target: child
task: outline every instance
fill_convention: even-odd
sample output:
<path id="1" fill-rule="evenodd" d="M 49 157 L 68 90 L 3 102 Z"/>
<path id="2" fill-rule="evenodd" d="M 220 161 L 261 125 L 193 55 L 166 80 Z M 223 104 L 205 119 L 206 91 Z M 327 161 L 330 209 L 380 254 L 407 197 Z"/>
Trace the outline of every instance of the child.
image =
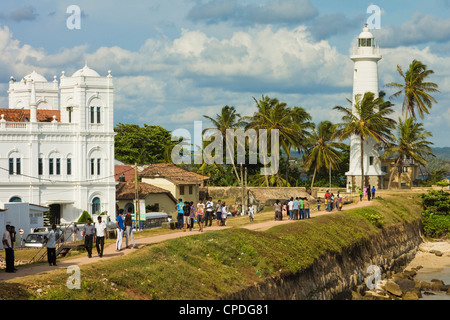
<path id="1" fill-rule="evenodd" d="M 251 222 L 253 222 L 254 218 L 254 212 L 253 207 L 252 205 L 248 205 L 248 213 L 250 221 Z"/>
<path id="2" fill-rule="evenodd" d="M 227 225 L 226 224 L 227 216 L 227 209 L 226 204 L 224 201 L 222 204 L 221 221 L 222 219 L 221 224 L 223 226 Z"/>
<path id="3" fill-rule="evenodd" d="M 321 201 L 319 196 L 317 199 L 317 211 L 320 211 Z"/>
<path id="4" fill-rule="evenodd" d="M 199 225 L 199 231 L 202 232 L 203 232 L 203 219 L 205 208 L 205 204 L 202 203 L 202 199 L 200 199 L 198 204 L 197 205 L 197 221 Z"/>

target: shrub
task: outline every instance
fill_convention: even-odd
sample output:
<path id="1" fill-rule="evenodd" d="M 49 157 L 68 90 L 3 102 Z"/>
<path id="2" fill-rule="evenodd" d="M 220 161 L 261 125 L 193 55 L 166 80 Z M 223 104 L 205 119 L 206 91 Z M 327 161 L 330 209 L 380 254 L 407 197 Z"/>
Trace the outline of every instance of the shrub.
<path id="1" fill-rule="evenodd" d="M 88 218 L 91 218 L 92 219 L 90 215 L 87 211 L 83 211 L 82 215 L 80 217 L 77 222 L 78 223 L 82 223 L 80 224 L 87 223 Z"/>

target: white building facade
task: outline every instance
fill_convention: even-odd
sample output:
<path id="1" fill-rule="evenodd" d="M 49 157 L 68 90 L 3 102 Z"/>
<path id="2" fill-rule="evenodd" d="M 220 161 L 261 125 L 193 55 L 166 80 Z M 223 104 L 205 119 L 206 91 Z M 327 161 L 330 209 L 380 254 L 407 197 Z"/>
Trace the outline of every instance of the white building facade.
<path id="1" fill-rule="evenodd" d="M 357 46 L 353 48 L 351 59 L 354 63 L 353 93 L 352 98 L 354 108 L 355 103 L 355 96 L 359 94 L 363 97 L 366 92 L 373 92 L 376 98 L 379 94 L 378 81 L 378 61 L 382 59 L 379 48 L 375 43 L 374 37 L 366 25 L 358 38 L 358 42 Z M 383 179 L 385 174 L 381 168 L 381 161 L 377 161 L 380 155 L 380 150 L 376 144 L 376 142 L 373 138 L 369 138 L 364 141 L 364 153 L 363 158 L 364 174 L 366 177 L 365 185 L 375 186 L 378 190 L 383 188 Z M 346 174 L 348 187 L 361 187 L 361 159 L 360 138 L 357 136 L 352 136 L 350 143 L 350 161 L 349 170 Z"/>
<path id="2" fill-rule="evenodd" d="M 12 76 L 9 85 L 9 108 L 0 110 L 0 198 L 0 202 L 25 202 L 49 207 L 57 222 L 62 224 L 76 221 L 85 209 L 92 215 L 106 213 L 111 219 L 115 218 L 114 141 L 113 112 L 114 102 L 114 89 L 112 75 L 101 76 L 95 71 L 85 66 L 70 76 L 65 76 L 63 71 L 59 84 L 56 77 L 50 82 L 34 71 L 19 81 L 15 81 Z"/>

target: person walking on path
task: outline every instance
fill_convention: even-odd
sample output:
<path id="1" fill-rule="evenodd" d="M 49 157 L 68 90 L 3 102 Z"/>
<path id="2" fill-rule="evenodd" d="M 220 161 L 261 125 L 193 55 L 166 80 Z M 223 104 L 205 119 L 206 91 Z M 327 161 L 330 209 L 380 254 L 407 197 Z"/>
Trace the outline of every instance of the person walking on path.
<path id="1" fill-rule="evenodd" d="M 299 204 L 298 197 L 296 197 L 296 198 L 293 202 L 293 220 L 297 220 L 299 215 Z"/>
<path id="2" fill-rule="evenodd" d="M 119 209 L 119 214 L 116 219 L 116 232 L 117 236 L 116 243 L 116 250 L 118 251 L 122 250 L 122 246 L 123 236 L 124 226 L 123 209 Z"/>
<path id="3" fill-rule="evenodd" d="M 359 191 L 360 201 L 362 201 L 363 196 L 363 192 L 360 188 Z"/>
<path id="4" fill-rule="evenodd" d="M 280 200 L 276 200 L 275 204 L 274 204 L 275 220 L 279 220 L 279 216 L 280 218 L 282 208 L 281 207 Z"/>
<path id="5" fill-rule="evenodd" d="M 221 210 L 221 224 L 222 226 L 226 226 L 227 215 L 228 215 L 227 209 L 225 201 L 222 203 Z"/>
<path id="6" fill-rule="evenodd" d="M 206 204 L 202 203 L 202 199 L 200 199 L 198 204 L 197 205 L 197 221 L 199 225 L 199 231 L 202 232 L 203 232 L 203 222 L 205 209 L 205 205 Z"/>
<path id="7" fill-rule="evenodd" d="M 182 200 L 183 199 L 179 199 L 179 201 L 176 205 L 175 207 L 177 212 L 177 229 L 180 230 L 183 228 L 183 210 L 184 204 Z"/>
<path id="8" fill-rule="evenodd" d="M 6 272 L 10 273 L 14 273 L 15 272 L 14 267 L 14 258 L 12 244 L 10 232 L 10 226 L 11 225 L 7 224 L 3 235 L 2 241 L 5 252 Z"/>
<path id="9" fill-rule="evenodd" d="M 304 198 L 304 215 L 305 219 L 310 219 L 310 206 L 309 202 L 307 198 Z"/>
<path id="10" fill-rule="evenodd" d="M 212 224 L 213 210 L 214 210 L 212 198 L 210 197 L 209 197 L 207 202 L 206 203 L 205 221 L 204 224 L 205 227 L 208 226 L 208 220 L 209 222 L 209 226 L 213 225 Z"/>
<path id="11" fill-rule="evenodd" d="M 291 197 L 288 203 L 288 207 L 289 217 L 290 220 L 293 220 L 293 214 L 294 216 L 293 207 L 293 197 Z"/>
<path id="12" fill-rule="evenodd" d="M 89 217 L 87 220 L 87 224 L 85 224 L 84 229 L 84 233 L 83 238 L 86 250 L 87 250 L 88 256 L 90 259 L 92 256 L 92 252 L 93 242 L 95 234 L 95 227 L 92 223 L 91 219 Z"/>
<path id="13" fill-rule="evenodd" d="M 372 199 L 376 198 L 375 197 L 375 193 L 376 189 L 375 186 L 373 186 L 371 192 L 372 190 Z"/>
<path id="14" fill-rule="evenodd" d="M 222 212 L 221 207 L 222 209 L 221 200 L 219 199 L 217 204 L 216 205 L 215 210 L 216 214 L 217 226 L 220 226 L 221 224 L 221 216 Z"/>
<path id="15" fill-rule="evenodd" d="M 127 250 L 129 247 L 129 242 L 131 239 L 132 246 L 134 247 L 136 246 L 135 243 L 133 231 L 133 221 L 131 211 L 132 213 L 132 209 L 130 206 L 128 209 L 127 215 L 126 213 L 124 224 L 125 225 L 126 245 Z"/>
<path id="16" fill-rule="evenodd" d="M 369 185 L 367 189 L 368 202 L 369 201 L 371 200 L 371 186 Z"/>
<path id="17" fill-rule="evenodd" d="M 317 199 L 317 211 L 320 211 L 321 204 L 321 200 L 319 196 Z"/>
<path id="18" fill-rule="evenodd" d="M 184 206 L 183 207 L 183 219 L 184 231 L 185 233 L 187 229 L 190 224 L 191 205 L 190 203 L 191 202 L 185 202 Z"/>
<path id="19" fill-rule="evenodd" d="M 48 236 L 45 236 L 46 241 L 47 241 L 46 245 L 47 249 L 47 257 L 49 265 L 50 266 L 56 266 L 56 239 L 57 237 L 56 226 L 54 223 L 52 226 L 52 230 L 49 232 Z"/>
<path id="20" fill-rule="evenodd" d="M 305 219 L 304 218 L 304 201 L 303 199 L 305 198 L 299 198 L 299 220 Z"/>
<path id="21" fill-rule="evenodd" d="M 98 215 L 98 221 L 95 225 L 96 248 L 99 257 L 103 257 L 104 245 L 105 236 L 107 235 L 106 224 L 102 221 L 102 217 Z"/>
<path id="22" fill-rule="evenodd" d="M 249 204 L 248 206 L 248 210 L 247 212 L 251 223 L 252 222 L 254 221 L 254 211 L 253 206 Z"/>
<path id="23" fill-rule="evenodd" d="M 193 227 L 194 227 L 195 213 L 195 209 L 193 201 L 192 200 L 189 204 L 190 209 L 190 213 L 189 218 L 190 218 L 190 222 L 189 226 L 191 232 Z"/>
<path id="24" fill-rule="evenodd" d="M 363 197 L 366 198 L 367 196 L 367 186 L 364 186 L 363 191 Z"/>
<path id="25" fill-rule="evenodd" d="M 79 229 L 76 222 L 74 222 L 74 224 L 71 229 L 72 234 L 72 238 L 74 242 L 78 240 L 78 233 Z"/>

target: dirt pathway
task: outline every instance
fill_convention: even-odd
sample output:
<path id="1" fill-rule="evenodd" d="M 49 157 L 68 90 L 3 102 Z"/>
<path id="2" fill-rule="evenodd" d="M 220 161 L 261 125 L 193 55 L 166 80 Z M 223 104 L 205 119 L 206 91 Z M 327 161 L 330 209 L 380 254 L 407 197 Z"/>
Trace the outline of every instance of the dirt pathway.
<path id="1" fill-rule="evenodd" d="M 80 266 L 126 255 L 137 250 L 141 247 L 149 244 L 158 243 L 163 241 L 191 235 L 199 234 L 198 228 L 192 231 L 182 231 L 142 238 L 134 239 L 138 248 L 123 249 L 117 252 L 115 243 L 104 247 L 104 253 L 102 258 L 98 257 L 95 247 L 93 250 L 93 257 L 88 259 L 87 255 L 79 256 L 71 259 L 57 260 L 57 266 L 50 266 L 45 262 L 39 264 L 19 266 L 17 273 L 12 273 L 0 272 L 0 282 L 27 276 L 50 272 L 56 269 L 67 269 L 69 266 L 76 265 Z M 245 225 L 240 227 L 250 230 L 264 231 L 269 229 L 274 226 L 299 221 L 297 220 L 294 221 L 285 219 L 281 221 L 273 221 L 257 222 Z M 344 206 L 343 211 L 350 209 L 368 206 L 372 204 L 372 201 L 364 201 Z M 232 227 L 216 226 L 204 228 L 204 232 L 208 232 L 227 229 Z M 326 212 L 328 211 L 311 212 L 311 218 L 327 214 L 333 214 L 339 211 Z M 123 247 L 125 247 L 125 238 L 123 241 Z"/>

